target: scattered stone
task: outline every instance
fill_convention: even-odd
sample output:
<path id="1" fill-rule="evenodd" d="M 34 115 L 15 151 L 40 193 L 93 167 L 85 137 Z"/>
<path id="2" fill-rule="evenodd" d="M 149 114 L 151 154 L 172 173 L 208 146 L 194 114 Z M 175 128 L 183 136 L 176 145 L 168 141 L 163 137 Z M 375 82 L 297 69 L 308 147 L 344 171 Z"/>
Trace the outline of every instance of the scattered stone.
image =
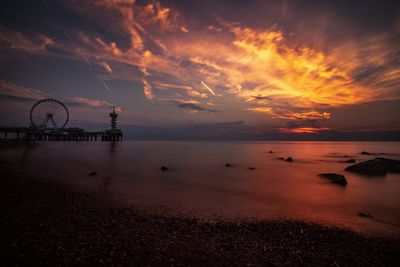
<path id="1" fill-rule="evenodd" d="M 358 216 L 367 218 L 371 218 L 373 216 L 365 212 L 360 212 L 359 211 Z"/>
<path id="2" fill-rule="evenodd" d="M 325 265 L 346 266 L 400 266 L 400 241 L 398 236 L 382 236 L 366 235 L 348 230 L 314 223 L 281 219 L 277 220 L 248 219 L 239 220 L 210 219 L 212 222 L 182 215 L 165 213 L 160 204 L 146 208 L 120 206 L 101 192 L 84 191 L 67 183 L 60 183 L 54 179 L 47 180 L 36 177 L 19 177 L 15 175 L 0 175 L 1 210 L 0 231 L 0 253 L 2 266 L 96 266 L 100 264 L 110 266 L 163 266 L 167 265 L 182 266 L 198 265 L 203 266 L 213 265 L 222 266 L 230 265 L 247 266 L 321 266 Z"/>
<path id="3" fill-rule="evenodd" d="M 329 179 L 332 183 L 338 184 L 344 186 L 348 185 L 347 184 L 347 181 L 345 177 L 345 176 L 335 173 L 321 173 L 323 174 L 319 174 L 319 176 L 325 178 Z"/>
<path id="4" fill-rule="evenodd" d="M 289 157 L 284 160 L 288 162 L 293 162 L 294 160 L 290 157 Z"/>
<path id="5" fill-rule="evenodd" d="M 364 155 L 373 155 L 371 153 L 364 151 L 363 151 L 359 154 Z"/>
<path id="6" fill-rule="evenodd" d="M 247 169 L 251 170 L 255 170 L 255 167 L 250 167 Z"/>
<path id="7" fill-rule="evenodd" d="M 374 159 L 377 160 L 381 161 L 386 165 L 387 171 L 388 172 L 392 172 L 399 173 L 400 171 L 400 161 L 398 160 L 391 159 L 379 157 L 378 157 Z"/>
<path id="8" fill-rule="evenodd" d="M 162 170 L 160 171 L 167 171 L 169 169 L 167 167 L 163 166 L 162 165 L 160 169 Z"/>
<path id="9" fill-rule="evenodd" d="M 233 167 L 233 165 L 228 163 L 227 164 L 226 162 L 225 167 Z"/>
<path id="10" fill-rule="evenodd" d="M 96 176 L 98 173 L 95 171 L 90 172 L 88 175 L 91 176 Z"/>

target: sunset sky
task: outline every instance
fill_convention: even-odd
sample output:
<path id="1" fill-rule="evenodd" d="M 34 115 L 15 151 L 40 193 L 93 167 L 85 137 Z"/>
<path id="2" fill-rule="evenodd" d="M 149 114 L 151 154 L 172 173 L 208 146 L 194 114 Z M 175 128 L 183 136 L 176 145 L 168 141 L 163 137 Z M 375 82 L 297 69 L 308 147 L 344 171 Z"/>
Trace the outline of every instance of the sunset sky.
<path id="1" fill-rule="evenodd" d="M 29 109 L 38 100 L 49 97 L 62 101 L 69 107 L 71 119 L 69 126 L 79 126 L 91 129 L 103 129 L 107 123 L 110 106 L 115 105 L 121 113 L 119 122 L 128 136 L 134 138 L 199 139 L 296 139 L 300 136 L 312 139 L 343 137 L 355 138 L 368 136 L 375 139 L 399 136 L 400 130 L 400 1 L 313 1 L 309 0 L 287 1 L 255 1 L 221 0 L 183 1 L 96 0 L 90 1 L 66 0 L 5 0 L 0 3 L 0 125 L 25 126 L 29 124 Z"/>

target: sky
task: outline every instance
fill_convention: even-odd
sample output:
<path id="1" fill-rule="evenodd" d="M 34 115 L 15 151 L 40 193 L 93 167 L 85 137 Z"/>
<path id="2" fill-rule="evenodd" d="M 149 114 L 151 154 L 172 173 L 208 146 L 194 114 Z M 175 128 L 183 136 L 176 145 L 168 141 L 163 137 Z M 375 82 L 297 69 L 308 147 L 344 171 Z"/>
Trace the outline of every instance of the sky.
<path id="1" fill-rule="evenodd" d="M 126 137 L 134 139 L 309 140 L 383 140 L 400 139 L 400 1 L 360 1 L 342 0 L 328 1 L 298 0 L 294 1 L 262 0 L 141 1 L 137 0 L 2 0 L 0 6 L 0 125 L 29 126 L 29 110 L 36 101 L 46 98 L 58 99 L 68 107 L 70 114 L 69 126 L 77 126 L 92 130 L 105 129 L 108 125 L 110 106 L 116 106 L 119 113 L 119 123 Z"/>

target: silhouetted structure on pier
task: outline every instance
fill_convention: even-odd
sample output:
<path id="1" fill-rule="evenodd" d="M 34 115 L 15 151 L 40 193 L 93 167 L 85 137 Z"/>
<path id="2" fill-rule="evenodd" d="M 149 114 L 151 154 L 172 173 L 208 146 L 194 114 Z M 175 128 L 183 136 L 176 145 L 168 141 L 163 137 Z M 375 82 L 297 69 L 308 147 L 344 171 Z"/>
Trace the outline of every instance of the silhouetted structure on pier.
<path id="1" fill-rule="evenodd" d="M 30 112 L 31 127 L 0 127 L 0 139 L 23 139 L 35 141 L 97 141 L 116 142 L 124 140 L 122 130 L 117 127 L 117 121 L 118 115 L 115 111 L 115 107 L 111 107 L 113 112 L 109 113 L 110 119 L 110 129 L 102 131 L 93 132 L 89 132 L 81 128 L 73 127 L 65 128 L 66 125 L 69 119 L 69 113 L 67 107 L 59 101 L 52 99 L 45 99 L 35 103 Z M 49 122 L 54 127 L 48 127 Z M 59 129 L 56 125 L 62 125 Z"/>

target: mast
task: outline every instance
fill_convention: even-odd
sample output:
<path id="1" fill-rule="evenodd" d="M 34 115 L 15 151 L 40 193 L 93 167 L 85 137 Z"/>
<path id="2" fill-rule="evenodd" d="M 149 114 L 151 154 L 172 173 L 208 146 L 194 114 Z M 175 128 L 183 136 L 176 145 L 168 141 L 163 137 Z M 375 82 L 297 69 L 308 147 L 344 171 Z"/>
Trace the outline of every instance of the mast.
<path id="1" fill-rule="evenodd" d="M 115 111 L 115 106 L 112 106 L 112 111 L 113 112 L 109 113 L 111 126 L 111 130 L 114 131 L 117 129 L 117 121 L 118 115 Z"/>

